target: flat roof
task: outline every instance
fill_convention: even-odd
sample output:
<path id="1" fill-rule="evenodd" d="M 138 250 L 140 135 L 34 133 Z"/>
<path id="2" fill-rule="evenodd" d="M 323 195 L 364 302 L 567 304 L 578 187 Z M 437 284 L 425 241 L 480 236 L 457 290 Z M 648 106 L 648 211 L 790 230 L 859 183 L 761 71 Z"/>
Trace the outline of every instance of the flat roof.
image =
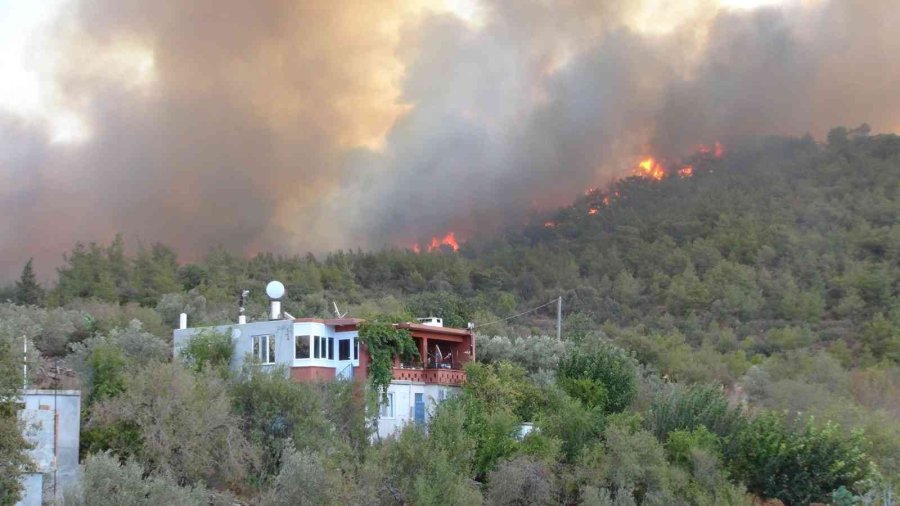
<path id="1" fill-rule="evenodd" d="M 408 322 L 406 323 L 398 323 L 398 328 L 406 329 L 421 332 L 443 334 L 461 336 L 467 336 L 472 334 L 468 329 L 462 329 L 447 327 L 441 327 L 428 325 L 417 323 Z"/>
<path id="2" fill-rule="evenodd" d="M 26 389 L 21 392 L 25 395 L 46 395 L 69 396 L 80 396 L 82 391 L 78 390 L 63 390 L 41 389 Z"/>
<path id="3" fill-rule="evenodd" d="M 333 326 L 356 325 L 365 321 L 357 318 L 337 318 L 333 319 L 313 318 L 296 318 L 292 321 L 296 323 L 319 323 Z"/>

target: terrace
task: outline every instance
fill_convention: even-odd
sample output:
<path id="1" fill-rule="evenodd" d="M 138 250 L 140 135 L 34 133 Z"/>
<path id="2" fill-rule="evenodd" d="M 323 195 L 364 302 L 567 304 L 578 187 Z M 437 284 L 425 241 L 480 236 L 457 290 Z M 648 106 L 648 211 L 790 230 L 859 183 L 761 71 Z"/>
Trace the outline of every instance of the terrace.
<path id="1" fill-rule="evenodd" d="M 470 331 L 417 324 L 401 324 L 400 327 L 408 329 L 417 345 L 422 360 L 405 363 L 396 358 L 393 373 L 394 380 L 400 380 L 452 386 L 461 386 L 467 378 L 462 366 L 474 358 L 474 339 Z"/>

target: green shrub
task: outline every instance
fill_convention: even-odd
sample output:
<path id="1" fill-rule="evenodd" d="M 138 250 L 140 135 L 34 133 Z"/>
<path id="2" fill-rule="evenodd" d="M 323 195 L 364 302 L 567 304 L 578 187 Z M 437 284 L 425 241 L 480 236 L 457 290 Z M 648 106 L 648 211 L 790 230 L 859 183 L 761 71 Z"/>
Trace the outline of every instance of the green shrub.
<path id="1" fill-rule="evenodd" d="M 846 434 L 839 425 L 829 422 L 819 426 L 810 418 L 796 428 L 789 427 L 783 415 L 767 412 L 757 417 L 739 434 L 737 452 L 733 464 L 737 477 L 746 483 L 748 490 L 763 497 L 779 499 L 790 505 L 826 501 L 831 492 L 843 486 L 848 488 L 869 476 L 874 468 L 866 453 L 868 444 L 861 432 L 856 431 Z"/>
<path id="2" fill-rule="evenodd" d="M 692 461 L 692 451 L 698 449 L 703 450 L 714 455 L 719 452 L 719 441 L 717 436 L 701 425 L 693 430 L 687 430 L 681 429 L 673 431 L 668 434 L 668 438 L 664 446 L 670 462 L 684 466 L 690 465 Z"/>
<path id="3" fill-rule="evenodd" d="M 198 372 L 207 367 L 215 369 L 227 369 L 233 357 L 234 351 L 231 337 L 228 333 L 210 332 L 204 331 L 190 338 L 182 350 L 181 354 L 187 366 Z"/>
<path id="4" fill-rule="evenodd" d="M 568 394 L 581 401 L 590 408 L 599 407 L 609 413 L 621 412 L 631 403 L 636 394 L 636 376 L 635 361 L 620 348 L 607 344 L 593 344 L 583 346 L 573 351 L 561 362 L 558 373 L 559 384 Z"/>
<path id="5" fill-rule="evenodd" d="M 526 506 L 551 504 L 553 499 L 552 474 L 546 467 L 544 463 L 520 456 L 510 461 L 501 464 L 489 476 L 486 498 L 491 505 Z"/>
<path id="6" fill-rule="evenodd" d="M 156 475 L 147 475 L 137 462 L 129 460 L 122 465 L 117 457 L 107 453 L 99 453 L 87 457 L 83 465 L 83 479 L 79 490 L 66 490 L 64 505 L 69 506 L 156 506 L 160 505 L 183 506 L 194 506 L 199 504 L 222 505 L 230 504 L 226 497 L 219 494 L 211 494 L 201 485 L 190 487 L 181 487 L 173 480 L 167 477 Z"/>
<path id="7" fill-rule="evenodd" d="M 653 401 L 647 420 L 650 429 L 660 441 L 666 441 L 669 433 L 678 430 L 686 430 L 691 431 L 703 427 L 720 438 L 728 449 L 744 423 L 744 419 L 739 409 L 730 405 L 720 388 L 714 385 L 693 385 L 689 387 L 676 386 L 667 392 L 659 394 Z"/>

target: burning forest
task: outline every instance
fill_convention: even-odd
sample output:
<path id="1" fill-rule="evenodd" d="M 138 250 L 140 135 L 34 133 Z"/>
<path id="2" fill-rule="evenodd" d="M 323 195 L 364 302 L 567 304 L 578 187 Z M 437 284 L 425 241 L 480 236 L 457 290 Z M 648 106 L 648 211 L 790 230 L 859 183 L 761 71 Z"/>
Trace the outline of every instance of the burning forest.
<path id="1" fill-rule="evenodd" d="M 894 132 L 900 104 L 895 54 L 900 50 L 899 12 L 892 1 L 819 0 L 754 3 L 734 0 L 640 3 L 615 0 L 554 5 L 536 1 L 309 2 L 209 2 L 185 12 L 176 1 L 125 3 L 109 0 L 62 0 L 50 6 L 14 9 L 0 101 L 0 270 L 8 278 L 31 256 L 40 272 L 50 272 L 74 241 L 109 240 L 117 233 L 176 245 L 186 258 L 197 258 L 216 245 L 247 254 L 270 249 L 283 253 L 419 243 L 419 250 L 455 249 L 457 241 L 500 231 L 529 213 L 564 205 L 583 188 L 633 175 L 655 179 L 694 176 L 698 166 L 677 165 L 678 159 L 693 151 L 719 157 L 724 146 L 737 146 L 770 134 L 811 135 L 821 141 L 832 125 L 869 122 L 875 131 Z"/>
<path id="2" fill-rule="evenodd" d="M 615 0 L 552 2 L 544 0 L 51 0 L 0 2 L 0 443 L 0 503 L 88 505 L 490 504 L 824 504 L 888 506 L 900 486 L 900 235 L 900 13 L 896 0 Z"/>

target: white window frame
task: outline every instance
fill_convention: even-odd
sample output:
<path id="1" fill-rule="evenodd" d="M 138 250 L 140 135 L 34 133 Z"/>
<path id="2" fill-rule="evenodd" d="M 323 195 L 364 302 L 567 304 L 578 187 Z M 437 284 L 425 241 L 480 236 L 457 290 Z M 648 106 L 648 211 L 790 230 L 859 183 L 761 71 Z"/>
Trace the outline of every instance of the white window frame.
<path id="1" fill-rule="evenodd" d="M 387 402 L 382 403 L 379 407 L 379 419 L 391 419 L 395 418 L 395 414 L 394 393 L 387 393 Z"/>
<path id="2" fill-rule="evenodd" d="M 256 335 L 252 336 L 252 351 L 254 358 L 258 360 L 260 364 L 268 365 L 276 362 L 275 335 L 263 334 L 265 335 Z"/>
<path id="3" fill-rule="evenodd" d="M 302 360 L 309 359 L 313 358 L 313 349 L 310 335 L 299 335 L 295 337 L 294 356 L 295 360 Z M 302 342 L 302 340 L 305 340 L 307 345 L 307 357 L 296 357 L 297 349 L 297 342 Z"/>

